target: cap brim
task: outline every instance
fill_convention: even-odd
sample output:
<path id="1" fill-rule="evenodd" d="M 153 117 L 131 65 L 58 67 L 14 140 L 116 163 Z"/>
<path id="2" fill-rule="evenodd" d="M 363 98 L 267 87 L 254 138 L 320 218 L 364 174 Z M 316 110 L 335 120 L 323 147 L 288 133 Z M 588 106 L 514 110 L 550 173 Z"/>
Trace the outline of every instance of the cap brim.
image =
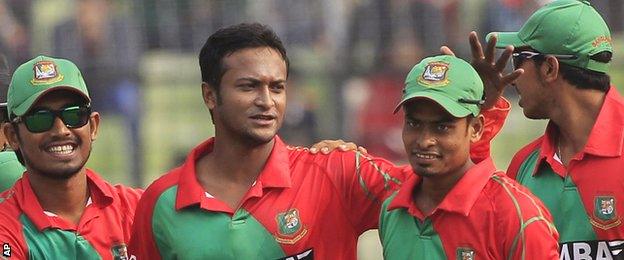
<path id="1" fill-rule="evenodd" d="M 37 103 L 40 98 L 51 92 L 62 90 L 70 91 L 78 94 L 88 102 L 92 101 L 90 98 L 76 88 L 69 86 L 57 86 L 44 90 L 46 91 L 39 92 L 31 96 L 10 112 L 18 116 L 24 115 L 31 108 L 33 104 Z"/>
<path id="2" fill-rule="evenodd" d="M 402 99 L 396 107 L 393 113 L 397 113 L 404 104 L 409 101 L 415 99 L 420 98 L 424 98 L 429 99 L 439 104 L 443 108 L 450 114 L 454 117 L 459 118 L 465 117 L 473 113 L 470 110 L 460 105 L 457 100 L 453 100 L 445 95 L 436 92 L 424 91 L 416 92 Z"/>
<path id="3" fill-rule="evenodd" d="M 520 39 L 518 35 L 518 32 L 490 32 L 486 37 L 486 41 L 489 41 L 492 36 L 495 35 L 497 36 L 497 42 L 495 46 L 497 48 L 504 48 L 507 46 L 511 45 L 515 47 L 529 46 L 525 42 Z"/>

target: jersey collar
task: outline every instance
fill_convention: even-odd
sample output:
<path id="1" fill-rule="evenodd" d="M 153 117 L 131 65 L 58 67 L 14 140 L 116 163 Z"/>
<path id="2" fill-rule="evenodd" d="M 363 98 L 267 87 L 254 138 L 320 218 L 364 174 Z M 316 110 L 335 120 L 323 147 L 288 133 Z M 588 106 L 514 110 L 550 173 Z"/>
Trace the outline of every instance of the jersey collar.
<path id="1" fill-rule="evenodd" d="M 496 171 L 494 164 L 490 156 L 470 168 L 448 193 L 438 207 L 431 213 L 433 214 L 439 210 L 458 213 L 467 216 L 490 178 Z M 406 208 L 409 214 L 420 219 L 427 217 L 419 210 L 413 200 L 412 193 L 414 189 L 421 181 L 421 177 L 415 174 L 410 176 L 400 189 L 395 197 L 389 205 L 388 210 L 400 208 Z"/>
<path id="2" fill-rule="evenodd" d="M 217 199 L 213 197 L 204 190 L 197 180 L 195 164 L 197 160 L 206 154 L 212 152 L 214 144 L 214 138 L 210 138 L 193 149 L 189 154 L 185 162 L 181 167 L 176 200 L 176 209 L 178 210 L 193 205 L 197 205 L 207 210 L 233 213 L 233 210 Z M 262 197 L 265 188 L 287 188 L 291 187 L 291 176 L 290 172 L 289 155 L 287 147 L 279 137 L 275 136 L 274 146 L 263 169 L 259 175 L 256 181 L 242 200 L 243 201 L 251 197 Z"/>
<path id="3" fill-rule="evenodd" d="M 20 183 L 15 185 L 18 195 L 18 201 L 21 209 L 28 218 L 32 221 L 39 231 L 41 231 L 47 228 L 56 228 L 66 230 L 76 230 L 76 226 L 64 220 L 59 217 L 46 215 L 31 186 L 28 172 L 17 182 Z M 86 169 L 87 182 L 89 186 L 91 200 L 93 205 L 99 208 L 110 205 L 114 201 L 113 193 L 110 186 L 106 185 L 106 182 L 94 172 L 90 169 Z M 96 215 L 87 213 L 85 209 L 80 221 L 82 223 L 89 221 L 84 218 L 96 217 Z"/>
<path id="4" fill-rule="evenodd" d="M 582 160 L 585 154 L 589 154 L 600 157 L 618 157 L 622 155 L 622 151 L 624 138 L 624 112 L 622 109 L 624 106 L 624 101 L 615 88 L 612 86 L 608 91 L 595 123 L 591 131 L 586 144 L 582 151 L 573 158 L 577 160 Z M 558 127 L 551 121 L 546 128 L 545 137 L 542 142 L 540 149 L 540 161 L 546 160 L 554 171 L 561 176 L 565 176 L 565 169 L 561 163 L 555 161 L 553 157 L 557 149 Z M 535 174 L 540 171 L 536 169 L 532 172 Z"/>

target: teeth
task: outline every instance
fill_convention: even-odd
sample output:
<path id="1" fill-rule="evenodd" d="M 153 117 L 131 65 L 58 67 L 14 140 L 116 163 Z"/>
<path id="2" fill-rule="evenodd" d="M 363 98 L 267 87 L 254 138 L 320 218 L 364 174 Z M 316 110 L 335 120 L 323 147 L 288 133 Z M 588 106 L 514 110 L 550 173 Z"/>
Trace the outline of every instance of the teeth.
<path id="1" fill-rule="evenodd" d="M 425 159 L 434 159 L 437 157 L 433 155 L 417 154 L 416 154 L 414 155 L 418 158 Z"/>
<path id="2" fill-rule="evenodd" d="M 73 150 L 73 146 L 69 145 L 64 145 L 60 146 L 53 146 L 49 148 L 48 147 L 48 152 L 51 152 L 61 154 L 68 154 L 72 152 Z"/>

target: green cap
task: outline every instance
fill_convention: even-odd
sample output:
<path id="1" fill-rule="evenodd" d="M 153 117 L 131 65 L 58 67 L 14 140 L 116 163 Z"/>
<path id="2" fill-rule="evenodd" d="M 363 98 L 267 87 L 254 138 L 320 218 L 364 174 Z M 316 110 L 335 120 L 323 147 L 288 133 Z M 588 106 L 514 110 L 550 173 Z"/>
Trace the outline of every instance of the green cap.
<path id="1" fill-rule="evenodd" d="M 471 114 L 477 116 L 480 111 L 480 106 L 483 102 L 482 98 L 484 89 L 483 84 L 478 74 L 469 63 L 461 59 L 448 55 L 441 55 L 423 59 L 421 62 L 414 66 L 407 76 L 401 100 L 393 112 L 396 113 L 406 101 L 416 98 L 427 98 L 432 100 L 440 105 L 453 116 L 458 118 L 465 117 Z"/>
<path id="2" fill-rule="evenodd" d="M 81 95 L 88 102 L 90 102 L 89 94 L 85 83 L 80 71 L 75 64 L 68 60 L 63 59 L 59 59 L 43 56 L 39 56 L 18 67 L 14 73 L 8 90 L 7 99 L 8 114 L 18 116 L 23 115 L 30 110 L 31 106 L 36 103 L 39 98 L 52 91 L 63 89 L 73 91 Z"/>
<path id="3" fill-rule="evenodd" d="M 591 5 L 588 1 L 572 0 L 559 0 L 550 3 L 537 10 L 527 21 L 518 32 L 497 32 L 489 33 L 485 38 L 489 39 L 494 34 L 498 34 L 497 48 L 503 48 L 509 45 L 516 47 L 522 47 L 527 46 L 545 54 L 568 55 L 574 55 L 575 59 L 560 59 L 560 62 L 577 67 L 605 73 L 608 71 L 609 63 L 600 62 L 590 59 L 591 56 L 604 51 L 613 52 L 610 30 L 600 15 Z"/>

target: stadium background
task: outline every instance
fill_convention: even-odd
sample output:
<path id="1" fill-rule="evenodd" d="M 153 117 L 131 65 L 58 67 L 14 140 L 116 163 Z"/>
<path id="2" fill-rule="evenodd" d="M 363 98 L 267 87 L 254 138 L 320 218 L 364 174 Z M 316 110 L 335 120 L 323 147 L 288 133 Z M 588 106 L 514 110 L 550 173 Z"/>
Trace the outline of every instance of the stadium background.
<path id="1" fill-rule="evenodd" d="M 288 92 L 288 109 L 284 126 L 280 133 L 292 145 L 309 145 L 316 140 L 340 138 L 353 141 L 368 148 L 370 153 L 388 158 L 398 163 L 405 163 L 401 138 L 401 116 L 390 114 L 399 97 L 403 79 L 411 67 L 424 57 L 437 54 L 440 44 L 448 45 L 462 58 L 469 59 L 467 36 L 469 31 L 476 30 L 482 38 L 488 31 L 513 31 L 519 29 L 528 16 L 548 0 L 246 0 L 0 0 L 0 52 L 7 57 L 12 68 L 38 54 L 43 54 L 68 58 L 76 62 L 81 69 L 94 99 L 94 108 L 103 114 L 100 133 L 88 165 L 112 182 L 144 187 L 163 173 L 181 163 L 190 148 L 213 134 L 208 112 L 201 99 L 197 55 L 206 38 L 218 28 L 236 23 L 257 21 L 272 26 L 285 43 L 291 62 Z M 510 88 L 506 93 L 513 108 L 504 128 L 494 142 L 492 153 L 498 167 L 504 169 L 517 149 L 542 132 L 545 122 L 525 120 L 517 104 L 515 92 Z M 590 0 L 606 20 L 613 33 L 615 49 L 621 50 L 624 2 L 619 0 Z M 360 240 L 359 253 L 361 259 L 380 259 L 378 240 L 374 232 L 369 232 Z M 624 84 L 623 62 L 616 50 L 611 71 L 613 83 L 621 89 Z"/>

